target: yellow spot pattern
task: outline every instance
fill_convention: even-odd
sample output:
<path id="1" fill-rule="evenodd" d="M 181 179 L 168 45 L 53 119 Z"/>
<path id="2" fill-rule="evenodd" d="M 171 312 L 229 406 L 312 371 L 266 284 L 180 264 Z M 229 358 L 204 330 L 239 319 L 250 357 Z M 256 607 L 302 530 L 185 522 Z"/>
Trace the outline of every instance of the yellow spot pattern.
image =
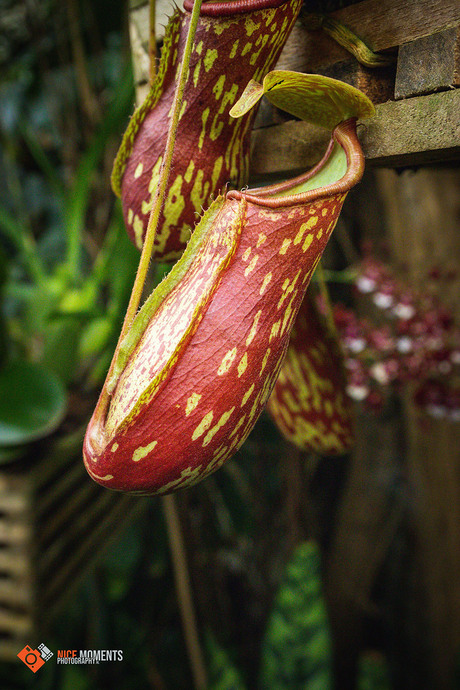
<path id="1" fill-rule="evenodd" d="M 261 368 L 259 373 L 259 377 L 262 376 L 264 370 L 271 352 L 271 348 L 268 348 L 265 354 L 263 359 Z"/>
<path id="2" fill-rule="evenodd" d="M 221 376 L 228 372 L 236 356 L 237 352 L 237 348 L 235 347 L 228 351 L 224 356 L 218 369 L 218 375 Z"/>
<path id="3" fill-rule="evenodd" d="M 134 452 L 132 458 L 133 462 L 137 462 L 144 458 L 154 449 L 158 442 L 155 440 L 146 446 L 137 448 Z"/>
<path id="4" fill-rule="evenodd" d="M 272 274 L 271 272 L 267 274 L 266 274 L 263 280 L 259 293 L 261 296 L 265 293 L 266 289 L 272 278 Z"/>
<path id="5" fill-rule="evenodd" d="M 202 466 L 200 465 L 195 468 L 189 467 L 183 470 L 179 478 L 170 482 L 162 487 L 158 492 L 158 494 L 164 494 L 177 488 L 181 486 L 184 487 L 189 486 L 197 481 L 197 479 L 201 476 L 202 472 Z"/>
<path id="6" fill-rule="evenodd" d="M 238 365 L 238 379 L 242 376 L 245 371 L 247 367 L 248 361 L 247 353 L 245 353 L 241 359 Z"/>
<path id="7" fill-rule="evenodd" d="M 307 251 L 311 244 L 313 240 L 313 234 L 311 233 L 306 236 L 304 243 L 302 247 L 302 251 L 305 252 Z"/>
<path id="8" fill-rule="evenodd" d="M 244 423 L 246 419 L 246 415 L 243 415 L 239 420 L 235 426 L 232 431 L 229 435 L 229 439 L 230 439 L 235 435 L 236 435 L 239 430 Z"/>
<path id="9" fill-rule="evenodd" d="M 215 96 L 216 100 L 219 100 L 221 97 L 226 77 L 223 73 L 218 79 L 215 84 L 213 88 L 213 92 Z"/>
<path id="10" fill-rule="evenodd" d="M 200 71 L 201 69 L 201 60 L 199 60 L 195 66 L 193 76 L 193 82 L 196 89 L 198 83 Z"/>
<path id="11" fill-rule="evenodd" d="M 242 400 L 241 407 L 243 407 L 246 403 L 253 392 L 255 387 L 255 384 L 253 383 L 244 395 Z"/>
<path id="12" fill-rule="evenodd" d="M 209 72 L 212 68 L 214 63 L 218 56 L 218 51 L 215 49 L 207 49 L 205 56 L 203 61 L 206 72 Z"/>
<path id="13" fill-rule="evenodd" d="M 195 164 L 193 160 L 191 160 L 188 166 L 184 175 L 184 178 L 185 182 L 190 183 L 193 175 L 194 167 L 195 169 Z"/>
<path id="14" fill-rule="evenodd" d="M 110 480 L 114 478 L 114 476 L 110 474 L 108 474 L 104 476 L 99 476 L 94 473 L 91 473 L 92 477 L 100 481 L 106 481 Z"/>
<path id="15" fill-rule="evenodd" d="M 202 397 L 202 395 L 195 392 L 187 399 L 185 414 L 188 417 L 191 413 L 197 406 L 199 402 Z"/>
<path id="16" fill-rule="evenodd" d="M 281 255 L 285 255 L 288 249 L 291 244 L 292 240 L 289 238 L 285 238 L 279 251 L 280 256 Z"/>
<path id="17" fill-rule="evenodd" d="M 199 138 L 198 143 L 198 148 L 201 150 L 203 146 L 205 140 L 206 134 L 206 125 L 210 112 L 210 108 L 208 107 L 203 110 L 203 111 L 201 115 L 202 123 L 202 127 Z"/>
<path id="18" fill-rule="evenodd" d="M 239 39 L 237 39 L 234 43 L 232 47 L 231 51 L 229 55 L 230 59 L 234 59 L 237 53 L 238 48 L 239 44 Z"/>
<path id="19" fill-rule="evenodd" d="M 142 249 L 143 243 L 143 236 L 144 224 L 137 214 L 136 214 L 133 221 L 133 228 L 135 239 L 135 243 L 138 249 Z"/>
<path id="20" fill-rule="evenodd" d="M 278 321 L 274 323 L 271 329 L 270 335 L 269 338 L 269 342 L 271 342 L 278 334 L 280 328 L 281 320 L 278 320 Z"/>
<path id="21" fill-rule="evenodd" d="M 209 181 L 203 182 L 204 172 L 201 168 L 197 173 L 192 189 L 190 193 L 190 198 L 196 211 L 201 212 L 204 204 L 207 200 L 209 191 Z"/>
<path id="22" fill-rule="evenodd" d="M 195 429 L 192 435 L 192 440 L 195 441 L 207 431 L 211 425 L 213 418 L 213 411 L 209 411 L 203 418 L 200 423 Z"/>
<path id="23" fill-rule="evenodd" d="M 255 316 L 252 324 L 251 329 L 246 340 L 246 346 L 249 346 L 253 340 L 256 334 L 258 326 L 258 324 L 262 311 L 263 310 L 259 310 Z"/>
<path id="24" fill-rule="evenodd" d="M 244 272 L 245 277 L 247 277 L 254 269 L 256 265 L 259 258 L 259 256 L 255 255 L 252 259 L 250 263 L 246 268 Z"/>
<path id="25" fill-rule="evenodd" d="M 215 426 L 210 429 L 205 438 L 203 442 L 203 447 L 207 446 L 220 428 L 226 423 L 234 411 L 235 407 L 232 407 L 231 409 L 223 413 Z"/>

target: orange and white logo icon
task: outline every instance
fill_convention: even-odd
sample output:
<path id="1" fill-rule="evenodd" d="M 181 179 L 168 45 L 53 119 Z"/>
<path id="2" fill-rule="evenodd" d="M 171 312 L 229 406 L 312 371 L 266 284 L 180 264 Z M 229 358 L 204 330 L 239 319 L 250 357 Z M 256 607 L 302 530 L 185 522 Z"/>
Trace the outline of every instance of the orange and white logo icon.
<path id="1" fill-rule="evenodd" d="M 25 665 L 29 667 L 32 672 L 36 673 L 45 663 L 49 659 L 54 655 L 42 642 L 37 649 L 32 649 L 28 644 L 16 655 L 22 660 Z"/>

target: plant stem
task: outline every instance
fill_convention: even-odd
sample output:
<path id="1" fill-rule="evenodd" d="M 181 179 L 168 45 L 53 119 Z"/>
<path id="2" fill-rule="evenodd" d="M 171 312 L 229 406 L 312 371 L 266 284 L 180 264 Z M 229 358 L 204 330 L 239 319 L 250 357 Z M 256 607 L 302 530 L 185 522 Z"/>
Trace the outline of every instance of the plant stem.
<path id="1" fill-rule="evenodd" d="M 156 17 L 156 0 L 149 0 L 149 71 L 149 77 L 150 85 L 152 85 L 156 75 L 157 67 L 156 60 L 157 56 L 155 23 Z"/>
<path id="2" fill-rule="evenodd" d="M 87 63 L 83 39 L 81 32 L 81 20 L 79 10 L 79 3 L 75 0 L 66 0 L 70 40 L 73 59 L 76 77 L 77 87 L 81 101 L 82 109 L 88 119 L 89 123 L 94 126 L 101 118 L 101 114 L 98 102 L 93 91 L 88 74 Z"/>
<path id="3" fill-rule="evenodd" d="M 108 381 L 118 359 L 120 345 L 131 325 L 140 303 L 144 286 L 148 271 L 158 224 L 163 207 L 171 168 L 176 134 L 178 127 L 183 95 L 188 76 L 191 53 L 195 34 L 200 14 L 201 0 L 195 0 L 191 16 L 189 28 L 173 103 L 172 113 L 157 190 L 153 203 L 143 247 L 135 280 L 118 342 L 107 379 Z"/>
<path id="4" fill-rule="evenodd" d="M 172 559 L 175 582 L 183 626 L 186 645 L 188 652 L 195 688 L 199 690 L 205 690 L 207 686 L 206 670 L 199 638 L 186 556 L 178 512 L 175 497 L 171 495 L 162 497 L 162 505 L 166 522 Z"/>

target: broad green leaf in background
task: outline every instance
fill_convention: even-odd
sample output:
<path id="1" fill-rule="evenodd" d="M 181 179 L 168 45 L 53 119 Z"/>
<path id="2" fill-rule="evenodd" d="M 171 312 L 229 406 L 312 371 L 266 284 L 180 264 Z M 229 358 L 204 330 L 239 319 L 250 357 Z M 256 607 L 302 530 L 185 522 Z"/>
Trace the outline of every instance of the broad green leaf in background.
<path id="1" fill-rule="evenodd" d="M 329 690 L 333 687 L 332 676 L 332 660 L 331 643 L 325 604 L 321 589 L 320 555 L 318 546 L 313 542 L 306 542 L 299 545 L 294 552 L 288 564 L 272 609 L 262 647 L 261 670 L 261 688 L 267 690 Z"/>
<path id="2" fill-rule="evenodd" d="M 27 443 L 45 436 L 57 428 L 62 420 L 66 410 L 66 393 L 60 381 L 46 369 L 38 364 L 22 361 L 12 361 L 0 368 L 0 448 L 6 448 Z"/>
<path id="3" fill-rule="evenodd" d="M 206 645 L 208 657 L 208 684 L 209 690 L 246 690 L 246 686 L 238 670 L 225 650 L 221 648 L 213 636 L 209 634 L 206 641 Z"/>

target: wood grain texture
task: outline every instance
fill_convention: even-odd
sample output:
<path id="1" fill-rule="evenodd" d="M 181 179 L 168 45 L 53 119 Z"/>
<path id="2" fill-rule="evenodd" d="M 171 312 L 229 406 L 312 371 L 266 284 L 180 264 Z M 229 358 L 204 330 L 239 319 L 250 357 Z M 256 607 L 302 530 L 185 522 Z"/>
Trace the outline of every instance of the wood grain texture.
<path id="1" fill-rule="evenodd" d="M 435 91 L 448 89 L 460 84 L 460 27 L 457 26 L 419 39 L 403 45 L 399 49 L 395 88 L 395 98 L 397 99 L 430 93 Z"/>
<path id="2" fill-rule="evenodd" d="M 460 3 L 456 0 L 383 0 L 366 0 L 332 13 L 333 17 L 341 21 L 353 31 L 375 51 L 380 51 L 388 49 L 456 25 L 460 22 Z"/>
<path id="3" fill-rule="evenodd" d="M 144 501 L 118 495 L 102 490 L 88 480 L 80 455 L 82 434 L 82 429 L 58 440 L 47 448 L 46 455 L 36 455 L 33 460 L 1 468 L 0 475 L 0 620 L 0 661 L 14 660 L 19 650 L 34 637 L 40 637 L 65 600 L 73 595 L 74 588 L 124 526 L 146 506 Z"/>
<path id="4" fill-rule="evenodd" d="M 415 381 L 407 389 L 403 398 L 401 416 L 405 419 L 406 449 L 404 473 L 414 500 L 413 508 L 414 536 L 417 546 L 417 579 L 421 586 L 424 615 L 428 618 L 424 634 L 432 676 L 417 687 L 435 687 L 441 690 L 451 690 L 457 650 L 460 644 L 460 535 L 458 527 L 460 520 L 460 453 L 458 424 L 445 418 L 437 419 L 429 416 L 413 402 L 418 385 Z M 460 174 L 457 168 L 406 170 L 399 174 L 389 170 L 375 170 L 378 192 L 382 205 L 382 216 L 385 220 L 387 241 L 395 266 L 411 288 L 426 294 L 434 294 L 454 315 L 457 321 L 460 316 L 458 267 L 460 256 L 460 240 L 458 229 L 460 206 Z M 428 279 L 432 271 L 439 271 L 440 277 L 436 280 Z M 400 687 L 411 687 L 410 683 L 401 683 Z M 450 381 L 455 385 L 455 377 L 451 374 Z"/>

